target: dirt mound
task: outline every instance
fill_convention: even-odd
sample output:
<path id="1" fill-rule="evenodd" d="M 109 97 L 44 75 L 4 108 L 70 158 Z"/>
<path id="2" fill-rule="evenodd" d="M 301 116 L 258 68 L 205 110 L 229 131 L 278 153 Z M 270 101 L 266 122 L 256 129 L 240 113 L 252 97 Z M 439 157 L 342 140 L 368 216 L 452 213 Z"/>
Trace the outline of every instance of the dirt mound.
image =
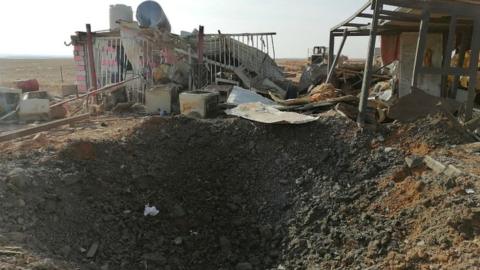
<path id="1" fill-rule="evenodd" d="M 376 269 L 391 266 L 414 269 L 453 249 L 452 245 L 442 247 L 427 239 L 436 239 L 440 233 L 470 251 L 477 236 L 476 211 L 467 211 L 468 203 L 456 204 L 442 185 L 435 181 L 439 177 L 405 168 L 403 151 L 375 145 L 379 134 L 360 133 L 355 124 L 340 117 L 326 115 L 317 122 L 300 126 L 263 125 L 237 119 L 225 119 L 202 121 L 179 117 L 168 119 L 152 118 L 128 136 L 106 141 L 76 141 L 60 152 L 41 150 L 4 162 L 0 175 L 0 220 L 4 225 L 0 234 L 0 245 L 19 245 L 22 255 L 0 252 L 0 262 L 35 270 L 31 263 L 42 263 L 38 269 L 226 269 Z M 460 209 L 465 212 L 448 221 L 437 218 L 434 225 L 427 217 L 437 202 L 445 208 L 441 217 Z M 459 193 L 470 180 L 466 178 L 454 184 L 464 203 L 475 199 Z M 155 206 L 159 212 L 156 216 L 144 216 L 145 205 Z M 450 254 L 446 258 L 452 262 L 475 263 Z M 422 242 L 423 253 L 407 253 Z M 439 229 L 428 232 L 430 225 Z M 407 256 L 409 263 L 401 263 Z"/>

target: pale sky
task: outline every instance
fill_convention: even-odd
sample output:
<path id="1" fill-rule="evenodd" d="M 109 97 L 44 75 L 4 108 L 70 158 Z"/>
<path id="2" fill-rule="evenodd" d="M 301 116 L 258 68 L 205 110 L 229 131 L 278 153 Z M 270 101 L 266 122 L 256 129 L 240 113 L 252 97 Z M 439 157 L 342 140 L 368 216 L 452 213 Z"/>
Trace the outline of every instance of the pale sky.
<path id="1" fill-rule="evenodd" d="M 277 32 L 275 39 L 276 50 L 278 58 L 303 58 L 307 56 L 307 50 L 315 45 L 328 46 L 329 34 L 329 29 L 336 24 L 348 17 L 363 4 L 365 0 L 217 0 L 156 0 L 164 9 L 171 23 L 173 32 L 178 33 L 182 30 L 190 31 L 204 24 L 206 33 L 216 33 L 219 29 L 224 33 L 255 32 Z M 35 55 L 72 56 L 72 48 L 63 46 L 64 41 L 70 42 L 70 35 L 77 31 L 85 31 L 85 23 L 91 23 L 93 30 L 103 30 L 109 28 L 109 4 L 125 4 L 131 6 L 135 13 L 136 7 L 143 1 L 139 0 L 2 0 L 0 6 L 0 28 L 2 36 L 0 44 L 0 55 Z M 353 38 L 347 42 L 344 53 L 352 57 L 365 57 L 367 42 L 366 38 Z M 341 42 L 338 37 L 337 45 Z"/>

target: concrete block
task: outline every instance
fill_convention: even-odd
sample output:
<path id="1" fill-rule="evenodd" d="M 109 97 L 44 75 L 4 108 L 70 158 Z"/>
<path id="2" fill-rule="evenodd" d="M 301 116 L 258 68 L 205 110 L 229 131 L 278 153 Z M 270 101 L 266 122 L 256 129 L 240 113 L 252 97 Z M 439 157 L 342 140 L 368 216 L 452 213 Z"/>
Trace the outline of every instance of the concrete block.
<path id="1" fill-rule="evenodd" d="M 168 114 L 172 114 L 172 103 L 178 100 L 178 93 L 180 89 L 179 85 L 173 84 L 166 84 L 164 85 L 158 85 L 146 91 L 145 102 L 146 112 L 150 114 L 164 112 Z"/>
<path id="2" fill-rule="evenodd" d="M 449 165 L 444 172 L 444 174 L 450 177 L 458 177 L 464 174 L 461 170 L 452 165 Z"/>
<path id="3" fill-rule="evenodd" d="M 50 110 L 49 105 L 49 99 L 27 99 L 20 101 L 19 111 L 18 114 L 20 119 L 24 121 L 38 121 L 49 120 L 49 114 Z"/>
<path id="4" fill-rule="evenodd" d="M 405 158 L 405 161 L 408 167 L 412 169 L 420 167 L 423 163 L 423 158 L 418 156 L 414 156 L 414 155 Z"/>
<path id="5" fill-rule="evenodd" d="M 189 92 L 185 92 L 180 94 L 180 108 L 181 114 L 186 115 L 202 118 L 210 117 L 217 109 L 219 101 L 219 94 L 205 91 L 191 91 Z"/>
<path id="6" fill-rule="evenodd" d="M 424 164 L 425 162 L 426 166 L 433 170 L 435 173 L 440 174 L 444 172 L 447 168 L 444 164 L 434 159 L 430 156 L 426 156 L 424 159 Z"/>

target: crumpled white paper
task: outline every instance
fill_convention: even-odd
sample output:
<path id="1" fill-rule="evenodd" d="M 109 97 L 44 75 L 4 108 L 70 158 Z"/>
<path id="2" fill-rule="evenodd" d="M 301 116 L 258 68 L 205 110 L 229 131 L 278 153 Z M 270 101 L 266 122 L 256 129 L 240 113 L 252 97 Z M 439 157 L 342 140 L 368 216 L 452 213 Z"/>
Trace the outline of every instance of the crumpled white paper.
<path id="1" fill-rule="evenodd" d="M 155 216 L 159 214 L 159 210 L 154 206 L 150 206 L 148 203 L 146 206 L 145 204 L 144 215 L 145 216 Z"/>

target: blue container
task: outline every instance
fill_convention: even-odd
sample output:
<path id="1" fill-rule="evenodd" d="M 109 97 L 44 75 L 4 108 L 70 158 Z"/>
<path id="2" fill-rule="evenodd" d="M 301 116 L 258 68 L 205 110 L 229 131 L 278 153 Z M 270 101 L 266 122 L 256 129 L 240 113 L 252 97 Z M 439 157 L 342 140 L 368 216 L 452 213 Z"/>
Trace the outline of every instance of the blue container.
<path id="1" fill-rule="evenodd" d="M 155 28 L 159 28 L 161 30 L 169 32 L 171 31 L 171 26 L 169 21 L 161 6 L 157 2 L 153 1 L 143 1 L 138 7 L 136 13 L 136 17 L 141 27 Z"/>

